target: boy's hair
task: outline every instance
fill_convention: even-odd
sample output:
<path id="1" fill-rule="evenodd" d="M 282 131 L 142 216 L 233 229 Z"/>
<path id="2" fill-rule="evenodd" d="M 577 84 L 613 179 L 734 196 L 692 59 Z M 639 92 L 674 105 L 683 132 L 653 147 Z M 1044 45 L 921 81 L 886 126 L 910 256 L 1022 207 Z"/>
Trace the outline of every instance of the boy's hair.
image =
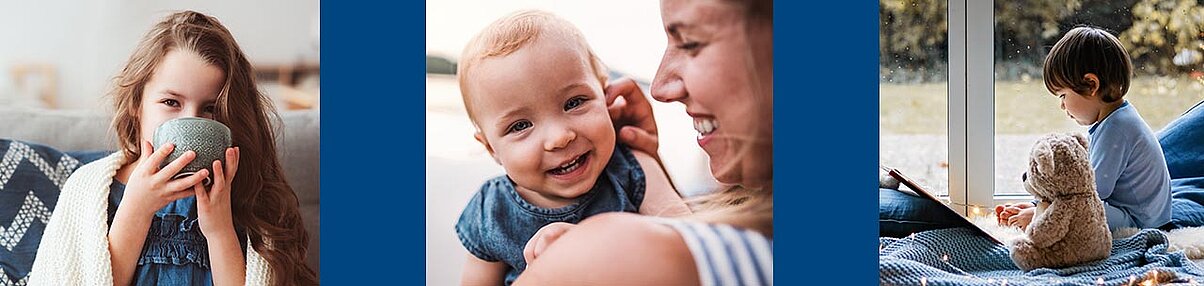
<path id="1" fill-rule="evenodd" d="M 542 36 L 557 35 L 570 40 L 566 45 L 573 45 L 587 57 L 586 62 L 602 86 L 605 86 L 608 79 L 606 68 L 592 50 L 579 30 L 569 22 L 548 12 L 536 10 L 521 10 L 503 17 L 491 23 L 471 40 L 462 52 L 456 72 L 463 101 L 470 120 L 476 125 L 477 123 L 471 102 L 472 97 L 468 88 L 471 78 L 472 69 L 482 61 L 491 57 L 501 57 L 506 56 L 530 44 Z"/>
<path id="2" fill-rule="evenodd" d="M 1090 72 L 1098 77 L 1098 94 L 1103 102 L 1114 102 L 1123 98 L 1129 89 L 1133 68 L 1128 53 L 1115 36 L 1101 29 L 1092 27 L 1077 27 L 1066 33 L 1053 47 L 1045 60 L 1043 69 L 1045 86 L 1053 94 L 1059 88 L 1069 88 L 1080 94 L 1088 94 L 1095 86 L 1083 77 Z"/>
<path id="3" fill-rule="evenodd" d="M 143 38 L 118 75 L 109 94 L 113 100 L 115 115 L 112 123 L 124 158 L 136 158 L 140 155 L 142 97 L 144 88 L 167 53 L 173 50 L 194 53 L 209 64 L 221 70 L 225 79 L 216 100 L 215 120 L 230 126 L 233 145 L 240 147 L 239 172 L 232 182 L 231 202 L 235 227 L 248 233 L 251 246 L 268 262 L 272 285 L 317 285 L 317 274 L 305 264 L 310 239 L 300 217 L 298 199 L 285 179 L 275 146 L 276 139 L 270 119 L 277 118 L 269 99 L 256 88 L 251 65 L 229 31 L 215 18 L 193 11 L 182 11 L 170 14 L 154 25 Z"/>

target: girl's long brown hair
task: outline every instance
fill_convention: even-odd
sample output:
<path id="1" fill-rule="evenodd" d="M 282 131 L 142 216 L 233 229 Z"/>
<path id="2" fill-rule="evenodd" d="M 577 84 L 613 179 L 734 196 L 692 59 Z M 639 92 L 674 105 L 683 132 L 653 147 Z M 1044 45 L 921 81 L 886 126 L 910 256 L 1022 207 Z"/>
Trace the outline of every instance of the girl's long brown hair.
<path id="1" fill-rule="evenodd" d="M 226 80 L 216 100 L 215 119 L 230 127 L 233 144 L 242 150 L 239 162 L 239 173 L 234 178 L 231 195 L 234 225 L 248 234 L 252 247 L 264 257 L 270 267 L 272 283 L 278 285 L 317 285 L 317 274 L 305 264 L 309 238 L 300 217 L 298 199 L 286 180 L 277 156 L 272 119 L 278 119 L 269 99 L 257 89 L 252 72 L 252 67 L 228 30 L 214 18 L 194 11 L 184 11 L 171 14 L 155 25 L 144 37 L 117 77 L 111 94 L 115 108 L 113 124 L 122 151 L 127 158 L 139 157 L 140 123 L 139 119 L 143 90 L 157 66 L 170 50 L 190 51 L 224 72 Z"/>

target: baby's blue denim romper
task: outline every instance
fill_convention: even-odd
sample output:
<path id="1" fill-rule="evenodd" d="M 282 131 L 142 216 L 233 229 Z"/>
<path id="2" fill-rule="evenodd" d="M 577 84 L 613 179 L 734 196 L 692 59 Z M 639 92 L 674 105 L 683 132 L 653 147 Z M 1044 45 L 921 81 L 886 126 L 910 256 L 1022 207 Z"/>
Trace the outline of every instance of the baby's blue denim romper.
<path id="1" fill-rule="evenodd" d="M 590 191 L 576 199 L 575 203 L 565 207 L 554 209 L 542 208 L 529 203 L 519 196 L 512 181 L 505 175 L 488 180 L 473 197 L 463 211 L 455 228 L 461 242 L 468 251 L 479 259 L 492 262 L 502 261 L 508 265 L 505 280 L 506 285 L 510 285 L 527 266 L 523 256 L 523 249 L 528 240 L 542 227 L 553 222 L 577 223 L 588 216 L 608 212 L 637 212 L 645 193 L 645 176 L 629 147 L 617 145 L 604 170 Z"/>
<path id="2" fill-rule="evenodd" d="M 188 197 L 170 203 L 156 212 L 153 218 L 140 256 L 135 270 L 134 285 L 213 285 L 206 239 L 201 231 L 199 224 L 195 197 Z M 108 220 L 110 227 L 126 186 L 115 180 L 111 186 L 108 211 Z M 241 247 L 245 258 L 246 236 L 239 230 L 238 235 Z"/>

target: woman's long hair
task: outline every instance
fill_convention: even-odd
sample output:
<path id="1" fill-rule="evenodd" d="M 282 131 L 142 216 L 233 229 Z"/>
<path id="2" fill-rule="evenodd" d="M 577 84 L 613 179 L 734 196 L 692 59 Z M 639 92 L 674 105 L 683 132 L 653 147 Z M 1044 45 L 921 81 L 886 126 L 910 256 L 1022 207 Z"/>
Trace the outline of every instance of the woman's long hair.
<path id="1" fill-rule="evenodd" d="M 305 264 L 309 238 L 300 217 L 298 199 L 286 180 L 277 155 L 272 119 L 279 121 L 269 99 L 257 89 L 252 72 L 252 67 L 228 30 L 214 18 L 194 11 L 184 11 L 171 14 L 155 25 L 144 37 L 115 80 L 111 93 L 115 109 L 113 124 L 122 151 L 127 158 L 139 157 L 140 125 L 140 112 L 143 90 L 157 66 L 169 51 L 175 50 L 193 53 L 224 72 L 225 80 L 216 101 L 215 119 L 230 127 L 233 144 L 242 150 L 239 160 L 239 171 L 232 184 L 232 214 L 235 227 L 248 233 L 251 246 L 264 257 L 270 268 L 272 283 L 278 285 L 317 285 L 317 274 Z"/>

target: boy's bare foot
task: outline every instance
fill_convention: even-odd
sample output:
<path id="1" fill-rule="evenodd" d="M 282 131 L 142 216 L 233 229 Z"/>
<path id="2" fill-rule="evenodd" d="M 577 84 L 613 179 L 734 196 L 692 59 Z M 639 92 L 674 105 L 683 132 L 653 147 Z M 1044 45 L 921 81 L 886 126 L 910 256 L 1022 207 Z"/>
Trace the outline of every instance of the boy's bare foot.
<path id="1" fill-rule="evenodd" d="M 1005 205 L 996 205 L 994 209 L 995 214 L 997 218 L 997 221 L 998 225 L 1002 226 L 1006 225 L 1007 220 L 1006 219 L 1004 215 Z"/>

